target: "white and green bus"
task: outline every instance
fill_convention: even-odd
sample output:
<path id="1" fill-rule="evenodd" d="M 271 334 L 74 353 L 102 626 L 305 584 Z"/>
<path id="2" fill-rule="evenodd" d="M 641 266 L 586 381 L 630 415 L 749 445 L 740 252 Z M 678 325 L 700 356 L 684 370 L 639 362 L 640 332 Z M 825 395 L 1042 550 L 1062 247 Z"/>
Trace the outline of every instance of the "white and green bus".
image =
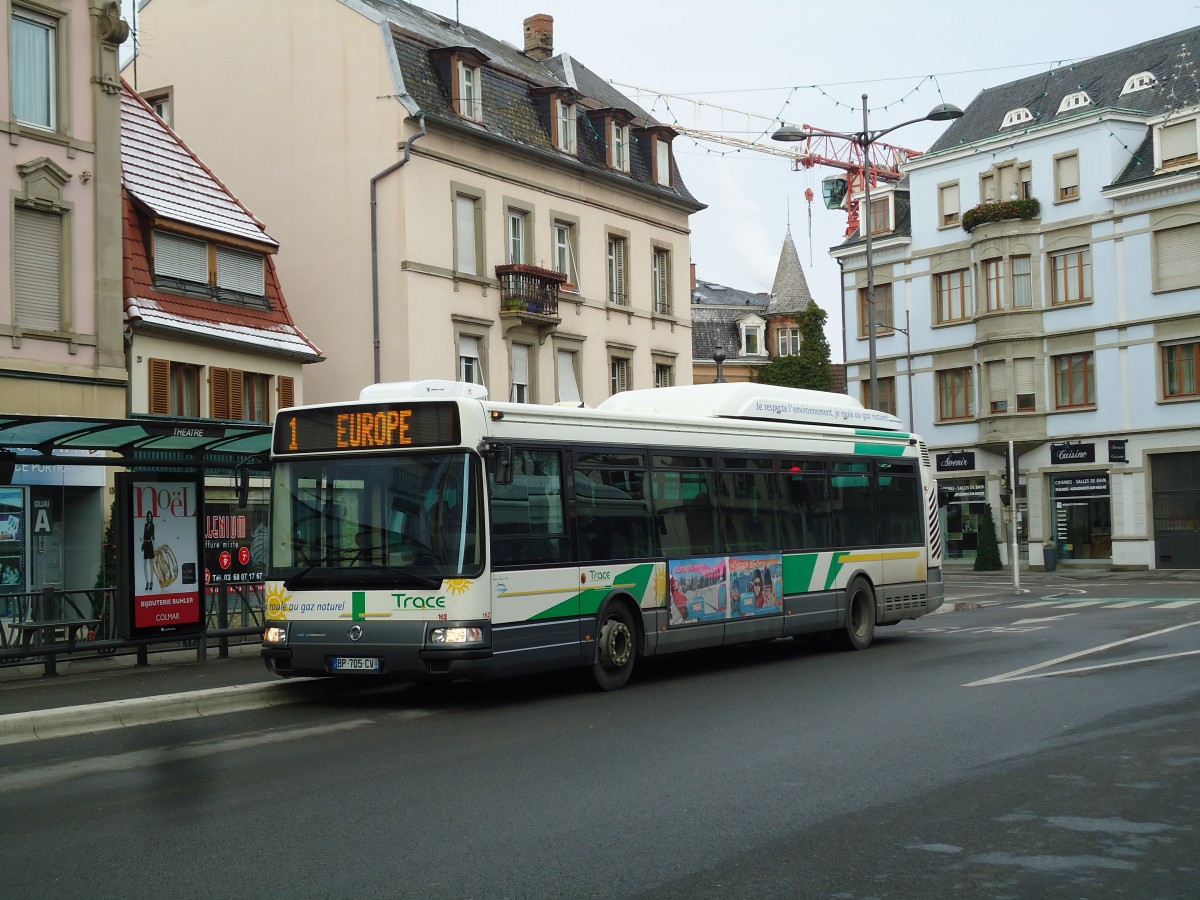
<path id="1" fill-rule="evenodd" d="M 493 402 L 479 385 L 428 381 L 369 386 L 356 402 L 287 409 L 278 413 L 273 437 L 266 629 L 261 653 L 270 669 L 281 676 L 388 676 L 412 680 L 476 679 L 580 667 L 606 690 L 624 686 L 639 658 L 692 649 L 828 632 L 854 650 L 868 647 L 877 627 L 924 615 L 943 603 L 942 546 L 935 484 L 928 450 L 892 416 L 865 408 L 849 396 L 744 383 L 699 385 L 623 392 L 594 409 Z"/>

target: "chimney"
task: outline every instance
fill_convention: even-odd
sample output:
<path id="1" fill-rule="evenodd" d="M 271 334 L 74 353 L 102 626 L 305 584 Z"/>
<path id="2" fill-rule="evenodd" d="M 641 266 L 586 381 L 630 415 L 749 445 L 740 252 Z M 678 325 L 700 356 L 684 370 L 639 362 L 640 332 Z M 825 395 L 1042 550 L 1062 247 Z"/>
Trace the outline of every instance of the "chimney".
<path id="1" fill-rule="evenodd" d="M 690 264 L 691 284 L 691 288 L 694 292 L 697 286 L 696 273 L 696 263 L 692 262 Z"/>
<path id="2" fill-rule="evenodd" d="M 553 16 L 546 14 L 536 14 L 524 19 L 524 51 L 526 55 L 535 60 L 544 61 L 553 56 Z"/>

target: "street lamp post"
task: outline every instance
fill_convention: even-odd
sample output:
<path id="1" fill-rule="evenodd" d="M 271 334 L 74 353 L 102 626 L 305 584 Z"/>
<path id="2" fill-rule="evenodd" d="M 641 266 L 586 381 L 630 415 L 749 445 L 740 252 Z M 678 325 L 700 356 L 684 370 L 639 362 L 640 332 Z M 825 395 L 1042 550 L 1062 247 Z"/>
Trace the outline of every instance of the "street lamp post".
<path id="1" fill-rule="evenodd" d="M 727 357 L 723 347 L 717 345 L 712 354 L 716 369 L 715 378 L 715 383 L 723 383 L 724 381 L 722 366 Z"/>
<path id="2" fill-rule="evenodd" d="M 957 106 L 943 103 L 936 106 L 925 116 L 903 122 L 885 129 L 870 131 L 868 119 L 868 95 L 864 93 L 862 99 L 863 130 L 856 133 L 840 133 L 807 127 L 803 129 L 785 125 L 771 136 L 773 140 L 788 142 L 805 141 L 816 135 L 840 138 L 855 144 L 861 148 L 864 162 L 864 213 L 859 220 L 865 243 L 865 261 L 867 277 L 866 295 L 868 319 L 869 378 L 872 407 L 878 405 L 877 380 L 877 331 L 872 250 L 871 177 L 870 147 L 882 136 L 907 125 L 925 121 L 946 121 L 959 118 L 965 113 Z"/>

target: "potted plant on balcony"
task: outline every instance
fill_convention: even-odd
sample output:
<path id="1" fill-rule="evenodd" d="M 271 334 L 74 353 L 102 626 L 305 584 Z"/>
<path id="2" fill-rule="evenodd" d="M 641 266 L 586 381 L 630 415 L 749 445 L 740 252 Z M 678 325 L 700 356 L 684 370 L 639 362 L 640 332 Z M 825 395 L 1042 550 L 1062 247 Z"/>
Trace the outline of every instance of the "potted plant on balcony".
<path id="1" fill-rule="evenodd" d="M 1014 219 L 1032 219 L 1040 214 L 1040 202 L 1035 198 L 1004 201 L 986 201 L 965 212 L 962 217 L 962 227 L 968 233 L 982 224 Z"/>

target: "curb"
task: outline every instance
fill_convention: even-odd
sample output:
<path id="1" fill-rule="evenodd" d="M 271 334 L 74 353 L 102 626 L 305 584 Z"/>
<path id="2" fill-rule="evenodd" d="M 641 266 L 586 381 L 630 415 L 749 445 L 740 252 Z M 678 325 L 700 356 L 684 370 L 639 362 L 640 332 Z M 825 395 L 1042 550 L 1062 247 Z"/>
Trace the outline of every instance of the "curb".
<path id="1" fill-rule="evenodd" d="M 293 682 L 240 685 L 67 707 L 10 714 L 0 716 L 0 746 L 39 740 L 54 739 L 127 727 L 161 723 L 199 716 L 206 717 L 295 703 L 309 699 L 311 692 L 298 689 L 300 684 L 311 683 L 310 679 L 297 679 Z"/>

